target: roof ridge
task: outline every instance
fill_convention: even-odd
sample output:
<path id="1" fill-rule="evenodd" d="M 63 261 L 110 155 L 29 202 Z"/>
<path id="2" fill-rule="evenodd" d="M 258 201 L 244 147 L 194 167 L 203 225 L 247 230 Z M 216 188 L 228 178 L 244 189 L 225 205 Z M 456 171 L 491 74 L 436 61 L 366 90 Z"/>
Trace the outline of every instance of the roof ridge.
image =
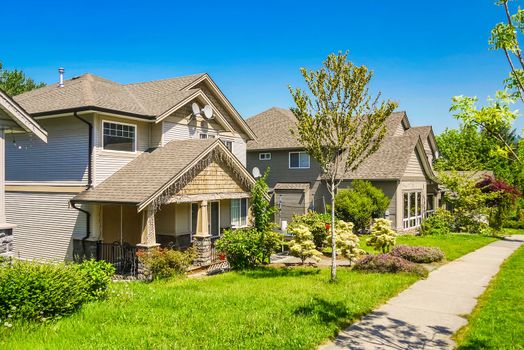
<path id="1" fill-rule="evenodd" d="M 125 86 L 135 86 L 144 84 L 155 83 L 173 80 L 186 78 L 195 77 L 195 80 L 200 77 L 208 73 L 196 73 L 198 74 L 193 74 L 176 77 L 165 78 L 142 82 L 138 82 L 126 84 L 122 84 Z"/>

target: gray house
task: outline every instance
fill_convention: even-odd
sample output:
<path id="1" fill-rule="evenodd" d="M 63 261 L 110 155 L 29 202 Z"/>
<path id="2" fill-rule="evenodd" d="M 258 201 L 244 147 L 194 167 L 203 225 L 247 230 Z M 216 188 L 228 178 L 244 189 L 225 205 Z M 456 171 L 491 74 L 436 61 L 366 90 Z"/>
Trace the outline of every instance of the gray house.
<path id="1" fill-rule="evenodd" d="M 21 258 L 71 259 L 74 254 L 91 255 L 96 241 L 98 250 L 115 243 L 147 248 L 167 243 L 182 248 L 196 241 L 208 250 L 210 238 L 219 236 L 224 228 L 247 226 L 249 221 L 249 188 L 255 181 L 245 167 L 247 142 L 254 139 L 254 134 L 208 74 L 201 74 L 149 82 L 123 85 L 91 74 L 81 76 L 16 96 L 15 100 L 48 131 L 48 143 L 26 134 L 15 136 L 18 147 L 14 147 L 15 135 L 9 136 L 6 145 L 6 214 L 8 222 L 18 225 L 14 238 L 14 254 Z"/>
<path id="2" fill-rule="evenodd" d="M 380 148 L 360 165 L 356 171 L 345 174 L 340 188 L 348 187 L 354 179 L 367 180 L 380 189 L 392 200 L 387 213 L 396 230 L 410 230 L 420 226 L 421 221 L 434 210 L 437 204 L 438 191 L 436 178 L 432 168 L 432 161 L 439 155 L 431 126 L 411 127 L 405 112 L 395 112 L 387 119 L 387 134 Z M 323 212 L 330 199 L 325 183 L 321 178 L 321 169 L 314 159 L 311 159 L 291 133 L 296 124 L 296 119 L 291 111 L 275 107 L 247 119 L 247 123 L 256 134 L 258 139 L 249 141 L 247 145 L 247 165 L 249 172 L 256 168 L 262 173 L 270 166 L 268 183 L 272 191 L 274 203 L 280 208 L 276 218 L 277 223 L 289 222 L 293 214 L 301 214 L 310 209 Z"/>

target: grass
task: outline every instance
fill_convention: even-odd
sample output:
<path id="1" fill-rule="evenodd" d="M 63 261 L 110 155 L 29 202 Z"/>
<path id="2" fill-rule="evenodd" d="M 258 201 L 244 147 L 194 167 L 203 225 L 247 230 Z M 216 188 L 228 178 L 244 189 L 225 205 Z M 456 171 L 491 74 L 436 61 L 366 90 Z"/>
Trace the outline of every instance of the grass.
<path id="1" fill-rule="evenodd" d="M 480 299 L 475 309 L 469 318 L 469 324 L 460 330 L 456 335 L 458 349 L 524 349 L 524 295 L 521 290 L 524 283 L 524 245 L 507 260 Z"/>
<path id="2" fill-rule="evenodd" d="M 519 229 L 507 228 L 503 228 L 502 232 L 504 233 L 502 234 L 509 235 L 524 234 L 524 229 Z"/>
<path id="3" fill-rule="evenodd" d="M 312 349 L 336 334 L 339 330 L 370 311 L 416 281 L 416 276 L 404 274 L 370 274 L 354 272 L 340 267 L 338 283 L 329 283 L 329 269 L 304 268 L 300 269 L 264 269 L 241 273 L 234 272 L 202 279 L 189 279 L 178 281 L 145 283 L 115 283 L 116 296 L 107 301 L 89 304 L 72 316 L 47 324 L 14 324 L 12 328 L 0 330 L 0 348 L 19 349 L 181 349 L 213 349 L 236 348 L 265 349 Z"/>
<path id="4" fill-rule="evenodd" d="M 448 261 L 454 260 L 481 247 L 497 240 L 498 238 L 489 236 L 470 234 L 451 234 L 447 235 L 420 236 L 404 235 L 397 236 L 397 244 L 400 244 L 412 246 L 420 246 L 439 247 L 444 253 Z M 361 248 L 369 252 L 373 252 L 373 248 L 365 245 L 366 238 L 368 237 L 364 236 L 361 239 Z"/>

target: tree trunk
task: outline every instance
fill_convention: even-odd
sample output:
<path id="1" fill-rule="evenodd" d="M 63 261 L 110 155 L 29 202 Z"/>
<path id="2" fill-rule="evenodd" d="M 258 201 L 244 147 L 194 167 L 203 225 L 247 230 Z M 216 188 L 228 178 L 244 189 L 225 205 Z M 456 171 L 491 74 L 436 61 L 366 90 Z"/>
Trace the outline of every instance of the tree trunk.
<path id="1" fill-rule="evenodd" d="M 332 281 L 336 281 L 336 269 L 337 265 L 336 260 L 337 255 L 336 252 L 336 247 L 335 224 L 335 188 L 334 181 L 332 181 L 331 184 L 331 230 L 332 252 L 332 258 L 331 275 L 331 279 Z"/>

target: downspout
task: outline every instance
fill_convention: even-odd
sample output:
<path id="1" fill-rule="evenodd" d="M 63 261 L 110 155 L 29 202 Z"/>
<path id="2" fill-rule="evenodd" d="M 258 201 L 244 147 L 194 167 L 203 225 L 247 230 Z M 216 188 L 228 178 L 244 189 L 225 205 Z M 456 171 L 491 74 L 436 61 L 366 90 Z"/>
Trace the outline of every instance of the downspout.
<path id="1" fill-rule="evenodd" d="M 72 114 L 78 119 L 88 125 L 88 180 L 86 190 L 90 189 L 92 186 L 92 163 L 93 133 L 93 127 L 91 123 L 77 115 L 77 111 Z M 90 223 L 91 217 L 91 213 L 83 209 L 76 206 L 76 203 L 71 203 L 72 207 L 77 210 L 86 214 L 86 234 L 82 241 L 84 246 L 84 241 L 89 238 L 91 234 Z"/>

